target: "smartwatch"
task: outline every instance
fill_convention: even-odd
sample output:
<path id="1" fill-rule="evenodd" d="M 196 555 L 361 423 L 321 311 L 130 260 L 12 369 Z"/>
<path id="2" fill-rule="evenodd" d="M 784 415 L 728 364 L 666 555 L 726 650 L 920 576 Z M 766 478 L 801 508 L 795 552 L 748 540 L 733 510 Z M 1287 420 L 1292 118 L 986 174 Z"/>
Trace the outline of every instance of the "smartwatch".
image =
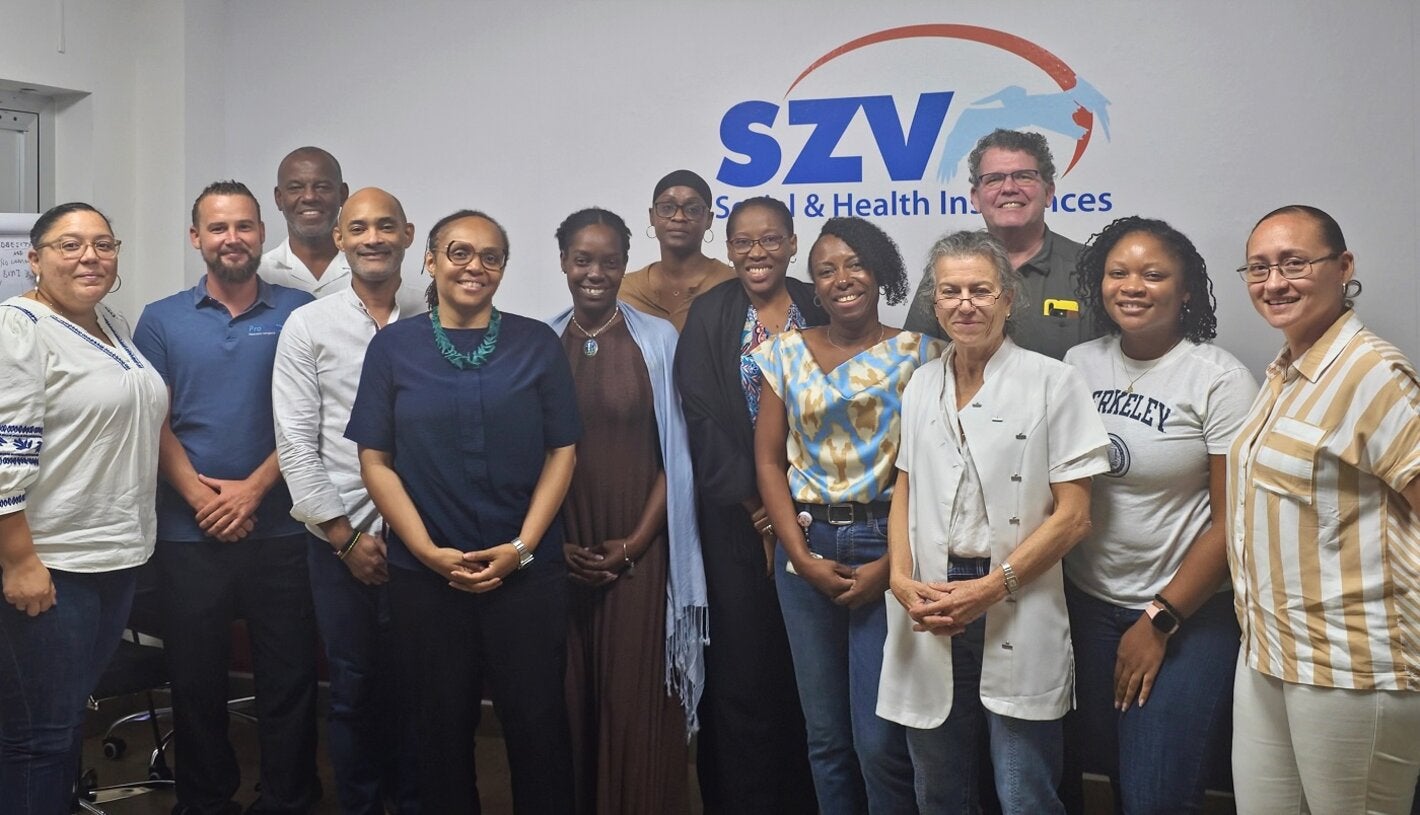
<path id="1" fill-rule="evenodd" d="M 534 554 L 528 550 L 520 537 L 514 539 L 510 542 L 517 552 L 519 556 L 519 563 L 516 570 L 521 570 L 530 566 L 534 559 Z"/>
<path id="2" fill-rule="evenodd" d="M 1177 633 L 1182 623 L 1174 613 L 1154 600 L 1146 607 L 1145 611 L 1154 627 L 1167 636 Z"/>

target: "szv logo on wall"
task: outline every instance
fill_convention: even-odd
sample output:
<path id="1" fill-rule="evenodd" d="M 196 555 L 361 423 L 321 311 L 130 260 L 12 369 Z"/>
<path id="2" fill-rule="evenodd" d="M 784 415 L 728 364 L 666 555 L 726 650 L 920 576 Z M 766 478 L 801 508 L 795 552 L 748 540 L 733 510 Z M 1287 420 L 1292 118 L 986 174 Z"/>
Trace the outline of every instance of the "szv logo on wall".
<path id="1" fill-rule="evenodd" d="M 793 212 L 810 217 L 857 216 L 929 216 L 975 214 L 969 203 L 966 158 L 979 139 L 997 128 L 1037 131 L 1049 138 L 1057 167 L 1057 193 L 1050 206 L 1054 212 L 1109 212 L 1113 207 L 1111 191 L 1061 191 L 1060 179 L 1079 164 L 1098 129 L 1109 139 L 1108 98 L 1051 52 L 1018 36 L 988 28 L 955 24 L 924 24 L 878 31 L 840 45 L 816 60 L 791 81 L 780 102 L 750 100 L 731 105 L 720 121 L 720 141 L 726 152 L 716 175 L 721 184 L 746 190 L 739 198 L 766 193 L 753 189 L 778 182 Z M 718 216 L 725 217 L 735 198 L 721 194 L 715 202 Z"/>

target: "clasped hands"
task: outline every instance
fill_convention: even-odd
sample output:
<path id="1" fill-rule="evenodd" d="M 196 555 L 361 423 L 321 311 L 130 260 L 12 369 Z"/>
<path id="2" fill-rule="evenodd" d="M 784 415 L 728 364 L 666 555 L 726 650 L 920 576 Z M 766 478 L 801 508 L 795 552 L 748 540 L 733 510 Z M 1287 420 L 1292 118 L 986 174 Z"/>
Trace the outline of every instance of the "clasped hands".
<path id="1" fill-rule="evenodd" d="M 836 604 L 850 608 L 856 608 L 868 602 L 880 598 L 887 588 L 888 566 L 885 557 L 853 568 L 831 559 L 811 557 L 795 563 L 794 567 L 798 575 Z"/>
<path id="2" fill-rule="evenodd" d="M 217 479 L 199 474 L 197 478 L 205 489 L 197 499 L 189 498 L 189 503 L 195 510 L 195 518 L 203 533 L 220 541 L 233 542 L 243 539 L 254 529 L 254 516 L 266 491 L 249 478 L 240 480 Z"/>
<path id="3" fill-rule="evenodd" d="M 583 547 L 569 543 L 563 544 L 569 578 L 578 583 L 593 587 L 608 585 L 630 570 L 644 553 L 644 548 L 638 546 L 627 539 L 612 539 L 590 547 Z"/>
<path id="4" fill-rule="evenodd" d="M 517 570 L 520 560 L 518 550 L 509 542 L 481 550 L 468 552 L 448 547 L 435 548 L 432 553 L 420 557 L 426 566 L 449 579 L 448 585 L 452 588 L 471 593 L 485 593 L 501 586 L 505 577 Z"/>
<path id="5" fill-rule="evenodd" d="M 892 593 L 913 621 L 913 630 L 941 636 L 954 636 L 963 632 L 967 626 L 981 617 L 991 606 L 1005 595 L 1004 585 L 998 576 L 988 575 L 981 578 L 957 581 L 934 581 L 926 583 L 908 578 L 894 578 L 889 582 Z"/>

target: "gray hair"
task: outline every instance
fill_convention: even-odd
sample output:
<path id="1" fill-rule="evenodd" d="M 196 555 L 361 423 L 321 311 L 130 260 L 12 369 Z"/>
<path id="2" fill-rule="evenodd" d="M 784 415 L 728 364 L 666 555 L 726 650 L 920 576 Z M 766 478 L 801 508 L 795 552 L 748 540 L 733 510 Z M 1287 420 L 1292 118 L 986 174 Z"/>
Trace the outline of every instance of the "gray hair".
<path id="1" fill-rule="evenodd" d="M 997 129 L 979 140 L 968 156 L 969 179 L 974 188 L 979 181 L 980 165 L 985 151 L 992 148 L 1029 153 L 1035 160 L 1043 182 L 1048 185 L 1055 182 L 1055 168 L 1052 155 L 1045 137 L 1039 133 L 1001 129 Z"/>
<path id="2" fill-rule="evenodd" d="M 985 230 L 963 230 L 957 232 L 945 234 L 934 243 L 930 250 L 924 274 L 934 283 L 930 288 L 920 289 L 927 295 L 929 306 L 935 300 L 937 289 L 935 281 L 935 265 L 941 258 L 985 258 L 996 270 L 1003 294 L 1011 297 L 1014 311 L 1026 305 L 1022 274 L 1012 266 L 1006 249 L 1000 241 Z M 1010 334 L 1011 322 L 1008 318 L 1006 329 Z"/>

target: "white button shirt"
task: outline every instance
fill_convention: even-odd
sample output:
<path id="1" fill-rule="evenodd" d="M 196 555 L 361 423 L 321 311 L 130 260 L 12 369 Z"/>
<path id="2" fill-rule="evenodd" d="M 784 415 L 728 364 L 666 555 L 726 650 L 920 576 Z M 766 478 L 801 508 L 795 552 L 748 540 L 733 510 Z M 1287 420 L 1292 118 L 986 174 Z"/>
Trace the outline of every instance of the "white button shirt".
<path id="1" fill-rule="evenodd" d="M 275 248 L 263 254 L 257 274 L 267 282 L 308 292 L 319 299 L 339 291 L 348 290 L 351 284 L 351 271 L 344 253 L 337 253 L 319 279 L 314 276 L 302 260 L 291 251 L 289 238 Z"/>
<path id="2" fill-rule="evenodd" d="M 910 474 L 908 533 L 916 580 L 945 581 L 948 575 L 951 532 L 957 516 L 955 502 L 965 463 L 952 438 L 958 417 L 983 487 L 993 567 L 998 566 L 1054 511 L 1052 484 L 1089 477 L 1108 471 L 1108 438 L 1082 379 L 1071 365 L 1019 348 L 1008 338 L 987 364 L 981 389 L 958 413 L 953 378 L 946 373 L 955 349 L 915 373 L 903 395 L 902 438 L 898 467 Z M 1058 563 L 986 612 L 985 651 L 979 690 L 984 707 L 998 714 L 1026 720 L 1053 720 L 1065 714 L 1073 702 L 1073 662 L 1061 567 Z M 921 730 L 940 726 L 953 706 L 952 638 L 912 630 L 912 621 L 900 604 L 890 598 L 877 715 Z"/>
<path id="3" fill-rule="evenodd" d="M 356 529 L 370 532 L 379 517 L 361 479 L 356 444 L 343 437 L 358 387 L 367 346 L 379 328 L 354 290 L 348 288 L 296 309 L 286 321 L 278 342 L 272 381 L 273 405 L 279 465 L 293 500 L 292 517 L 305 524 L 310 532 L 325 541 L 327 537 L 318 524 L 345 515 Z M 427 312 L 423 292 L 409 285 L 399 288 L 389 322 Z"/>

